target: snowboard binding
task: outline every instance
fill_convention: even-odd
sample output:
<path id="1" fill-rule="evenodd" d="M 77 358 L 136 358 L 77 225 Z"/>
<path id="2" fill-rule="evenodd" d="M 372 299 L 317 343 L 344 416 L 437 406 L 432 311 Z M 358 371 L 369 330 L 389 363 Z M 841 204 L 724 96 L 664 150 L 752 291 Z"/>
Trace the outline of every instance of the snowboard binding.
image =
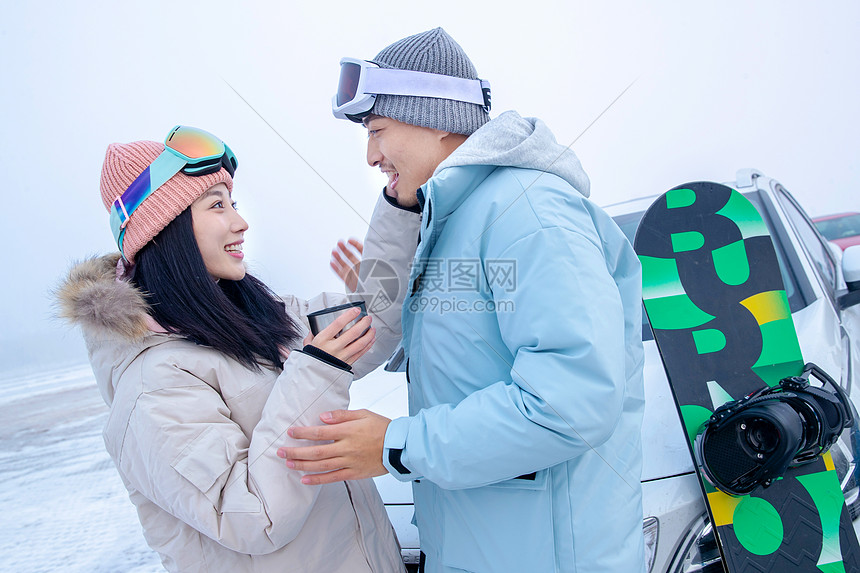
<path id="1" fill-rule="evenodd" d="M 828 451 L 844 430 L 855 423 L 854 409 L 846 393 L 831 377 L 813 363 L 807 363 L 800 376 L 785 378 L 775 387 L 766 387 L 718 408 L 699 430 L 694 447 L 695 460 L 706 478 L 717 489 L 734 496 L 746 495 L 758 486 L 767 487 L 782 476 L 788 468 L 812 462 Z M 809 385 L 810 374 L 824 384 L 821 388 Z M 834 391 L 828 391 L 825 384 L 831 385 Z"/>

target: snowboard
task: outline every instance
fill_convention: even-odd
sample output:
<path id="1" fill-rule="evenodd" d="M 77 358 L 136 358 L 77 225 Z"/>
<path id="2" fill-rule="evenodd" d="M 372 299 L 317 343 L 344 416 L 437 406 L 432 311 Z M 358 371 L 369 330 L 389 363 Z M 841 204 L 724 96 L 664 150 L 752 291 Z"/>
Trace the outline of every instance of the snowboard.
<path id="1" fill-rule="evenodd" d="M 693 457 L 695 436 L 718 407 L 767 386 L 774 387 L 784 378 L 800 375 L 804 366 L 774 246 L 767 227 L 754 205 L 736 190 L 713 182 L 694 182 L 671 189 L 656 200 L 644 214 L 633 243 L 642 264 L 644 305 Z M 799 572 L 842 573 L 860 570 L 860 550 L 830 451 L 813 462 L 789 469 L 784 476 L 767 487 L 758 486 L 747 495 L 731 496 L 713 487 L 697 465 L 699 481 L 727 573 Z"/>

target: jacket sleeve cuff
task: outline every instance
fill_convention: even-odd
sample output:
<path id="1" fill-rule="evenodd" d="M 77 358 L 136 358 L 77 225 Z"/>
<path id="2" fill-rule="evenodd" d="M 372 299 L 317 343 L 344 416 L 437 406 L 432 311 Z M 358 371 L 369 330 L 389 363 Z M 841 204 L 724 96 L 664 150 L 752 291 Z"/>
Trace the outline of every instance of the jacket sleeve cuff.
<path id="1" fill-rule="evenodd" d="M 398 209 L 414 213 L 421 213 L 421 203 L 411 207 L 404 207 L 400 205 L 396 202 L 396 199 L 388 195 L 386 186 L 383 189 L 383 196 L 388 204 Z"/>
<path id="2" fill-rule="evenodd" d="M 330 365 L 351 373 L 352 369 L 349 364 L 327 353 L 315 346 L 306 344 L 300 352 L 310 355 Z"/>
<path id="3" fill-rule="evenodd" d="M 406 441 L 411 418 L 405 417 L 392 420 L 389 424 L 385 435 L 383 455 L 383 464 L 391 475 L 400 481 L 414 481 L 423 478 L 409 468 L 409 462 L 406 447 Z"/>

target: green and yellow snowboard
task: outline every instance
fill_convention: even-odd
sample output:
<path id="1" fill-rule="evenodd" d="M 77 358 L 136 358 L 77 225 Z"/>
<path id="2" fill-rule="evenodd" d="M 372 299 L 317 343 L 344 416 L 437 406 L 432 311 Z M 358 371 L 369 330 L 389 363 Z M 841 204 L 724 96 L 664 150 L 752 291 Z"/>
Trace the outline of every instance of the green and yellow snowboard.
<path id="1" fill-rule="evenodd" d="M 804 365 L 774 247 L 767 228 L 756 208 L 737 191 L 716 183 L 698 182 L 679 186 L 660 196 L 645 214 L 637 230 L 634 247 L 642 263 L 644 304 L 680 416 L 687 431 L 691 452 L 698 431 L 718 407 L 767 386 L 776 386 L 783 378 L 800 375 Z M 860 549 L 829 451 L 813 462 L 792 469 L 768 487 L 758 487 L 744 496 L 731 496 L 713 487 L 699 469 L 699 479 L 727 572 L 796 572 L 843 573 L 860 571 Z"/>

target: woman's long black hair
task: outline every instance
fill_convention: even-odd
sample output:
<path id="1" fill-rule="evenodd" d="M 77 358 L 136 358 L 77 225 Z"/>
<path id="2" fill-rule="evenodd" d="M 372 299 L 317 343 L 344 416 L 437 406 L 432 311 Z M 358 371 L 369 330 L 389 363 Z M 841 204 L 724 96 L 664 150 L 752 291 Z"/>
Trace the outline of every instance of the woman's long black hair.
<path id="1" fill-rule="evenodd" d="M 168 331 L 183 335 L 195 343 L 211 347 L 232 357 L 252 370 L 260 370 L 259 360 L 264 359 L 277 365 L 281 363 L 279 346 L 287 347 L 300 336 L 297 324 L 286 312 L 284 305 L 261 281 L 246 273 L 243 279 L 236 281 L 222 279 L 216 283 L 207 271 L 193 232 L 191 211 L 189 207 L 179 215 L 136 255 L 136 265 L 132 280 L 144 293 L 154 319 Z"/>

